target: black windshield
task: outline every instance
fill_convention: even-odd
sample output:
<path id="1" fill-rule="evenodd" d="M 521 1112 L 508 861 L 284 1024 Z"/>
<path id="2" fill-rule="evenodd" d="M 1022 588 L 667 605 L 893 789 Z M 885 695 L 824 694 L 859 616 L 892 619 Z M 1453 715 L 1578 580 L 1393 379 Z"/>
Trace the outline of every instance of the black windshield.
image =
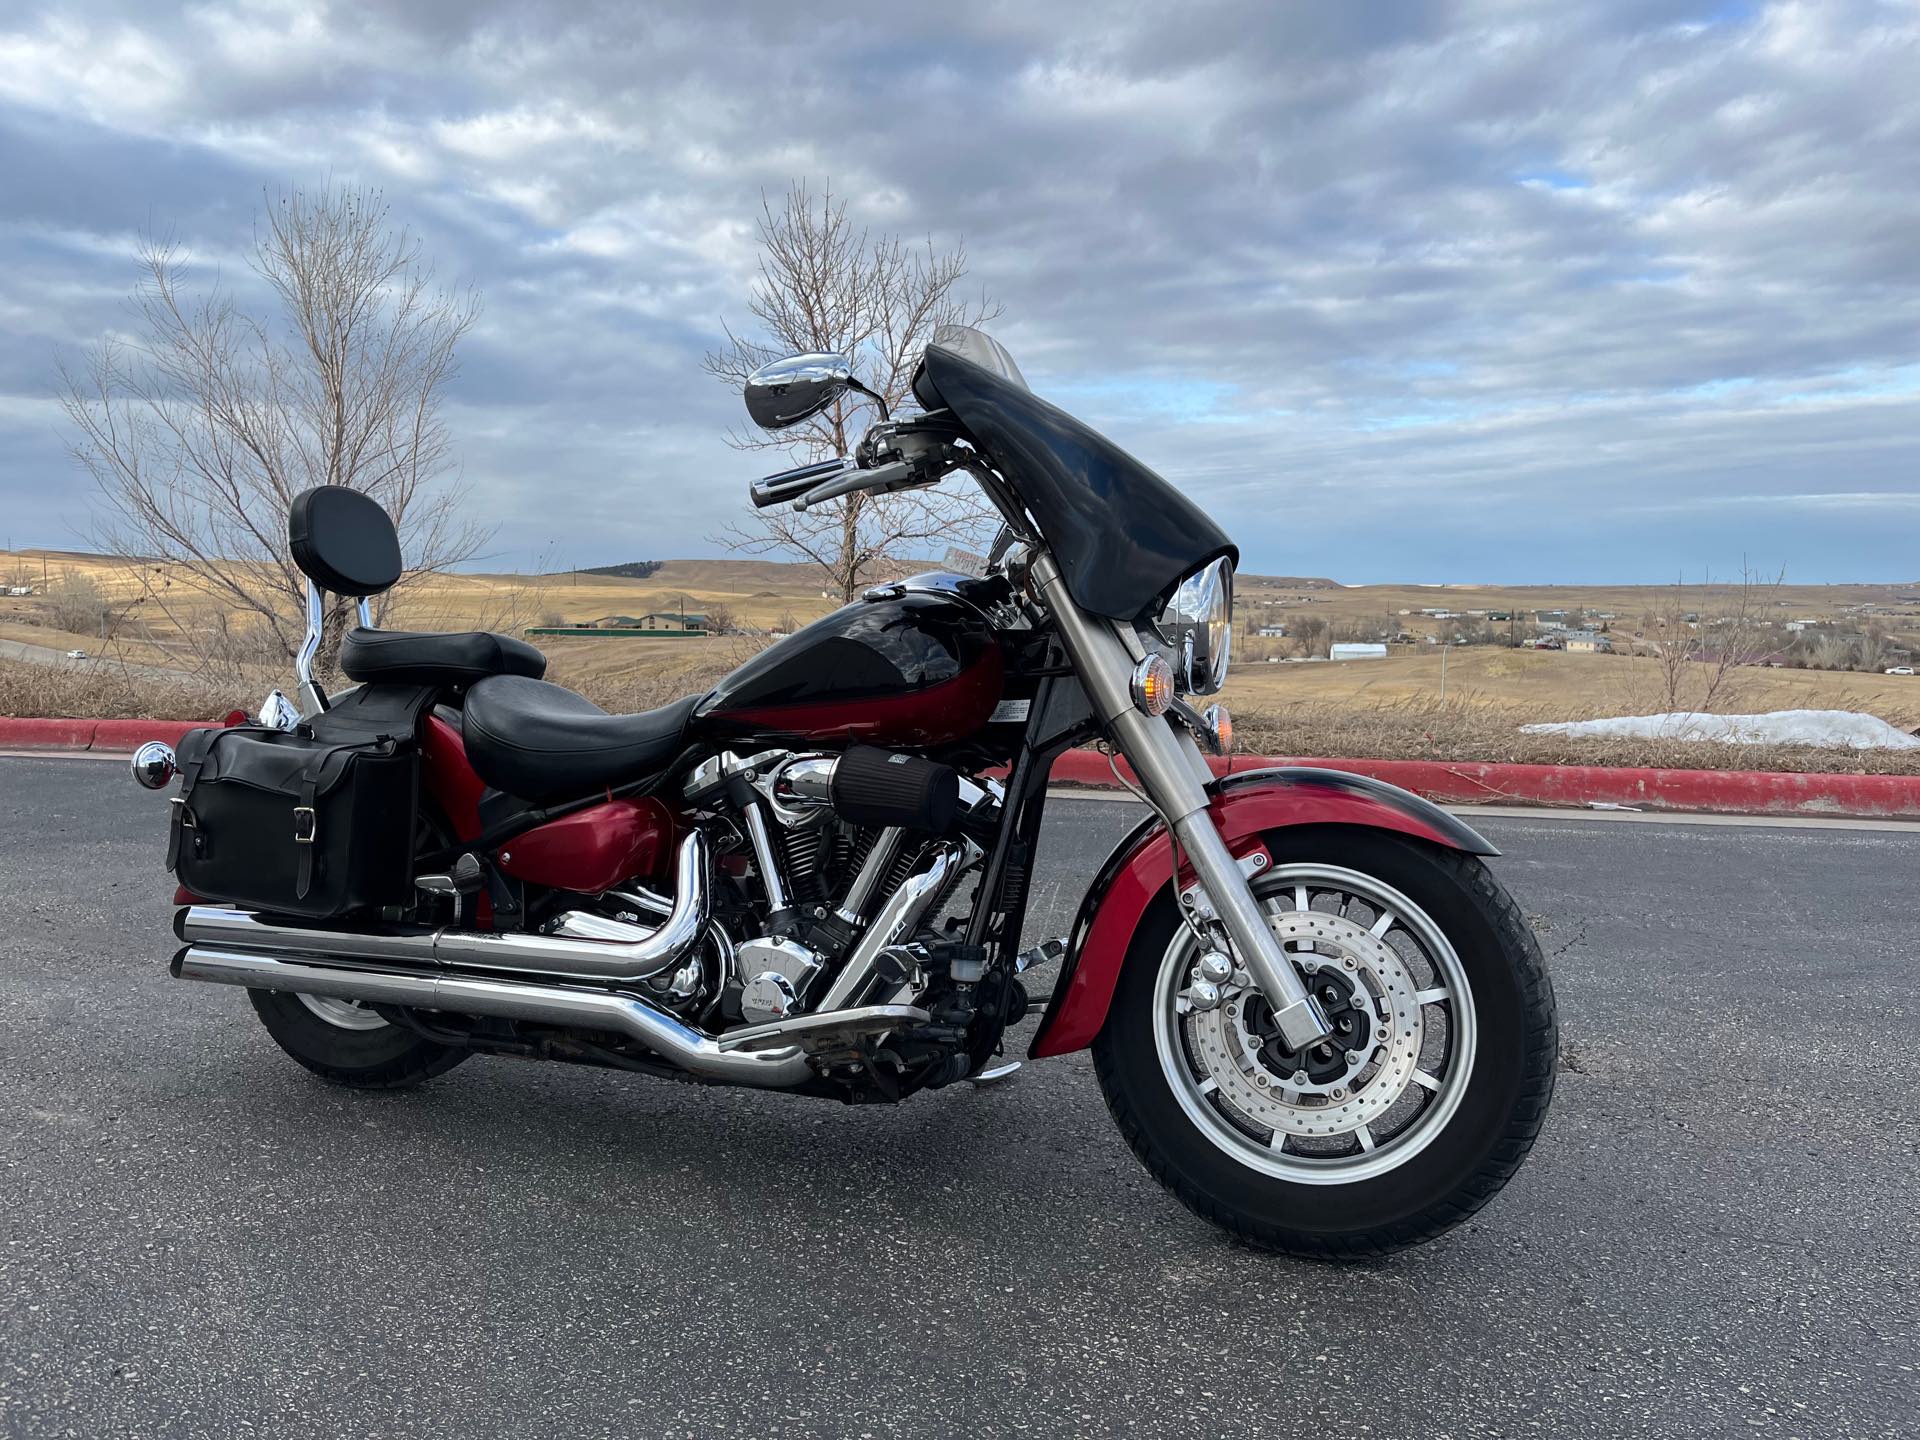
<path id="1" fill-rule="evenodd" d="M 1203 511 L 1168 482 L 1089 427 L 1019 385 L 937 343 L 925 351 L 923 377 L 945 407 L 951 409 L 994 466 L 1018 492 L 1060 564 L 1070 596 L 1085 610 L 1122 621 L 1135 621 L 1180 579 L 1222 554 L 1238 560 L 1237 548 Z"/>

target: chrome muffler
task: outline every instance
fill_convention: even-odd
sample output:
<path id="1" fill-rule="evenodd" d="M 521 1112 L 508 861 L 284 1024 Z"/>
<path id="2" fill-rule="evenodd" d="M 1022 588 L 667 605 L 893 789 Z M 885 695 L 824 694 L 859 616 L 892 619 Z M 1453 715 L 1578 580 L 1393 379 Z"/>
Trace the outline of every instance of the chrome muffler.
<path id="1" fill-rule="evenodd" d="M 691 831 L 678 847 L 673 909 L 657 928 L 649 929 L 578 911 L 567 915 L 555 934 L 493 933 L 447 929 L 395 934 L 371 934 L 274 923 L 248 911 L 208 905 L 189 906 L 177 917 L 175 931 L 184 942 L 246 953 L 394 963 L 408 967 L 491 970 L 522 975 L 630 984 L 652 978 L 680 962 L 701 940 L 711 915 L 708 849 L 703 834 Z"/>
<path id="2" fill-rule="evenodd" d="M 832 1049 L 854 1038 L 927 1022 L 928 1012 L 905 1004 L 842 1007 L 709 1037 L 632 993 L 555 982 L 586 981 L 602 987 L 647 981 L 684 959 L 704 938 L 710 916 L 709 864 L 705 839 L 694 830 L 679 846 L 672 911 L 654 931 L 585 912 L 572 912 L 552 934 L 494 933 L 450 930 L 379 934 L 277 924 L 248 911 L 208 905 L 187 906 L 176 918 L 176 932 L 187 944 L 171 965 L 177 978 L 427 1010 L 489 1016 L 623 1035 L 693 1076 L 719 1083 L 775 1089 L 794 1088 L 815 1076 L 807 1053 Z M 925 874 L 905 885 L 873 927 L 877 936 L 892 937 L 934 903 L 961 857 L 959 846 L 948 845 Z M 864 945 L 847 970 L 866 979 L 880 944 Z M 474 969 L 511 973 L 512 980 L 449 972 Z"/>
<path id="3" fill-rule="evenodd" d="M 702 1079 L 721 1083 L 775 1089 L 792 1088 L 813 1077 L 813 1071 L 799 1046 L 762 1049 L 726 1048 L 637 997 L 605 991 L 434 973 L 412 973 L 331 965 L 312 957 L 261 954 L 192 944 L 174 959 L 171 973 L 183 979 L 473 1015 L 483 1015 L 618 1034 L 638 1042 L 664 1060 Z"/>

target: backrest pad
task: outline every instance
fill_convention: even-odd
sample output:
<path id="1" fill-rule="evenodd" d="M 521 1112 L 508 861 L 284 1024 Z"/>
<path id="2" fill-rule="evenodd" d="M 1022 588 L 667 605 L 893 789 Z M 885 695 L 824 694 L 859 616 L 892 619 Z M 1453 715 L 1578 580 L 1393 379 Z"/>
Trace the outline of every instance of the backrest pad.
<path id="1" fill-rule="evenodd" d="M 392 586 L 401 575 L 402 563 L 397 530 L 384 508 L 368 494 L 342 486 L 318 486 L 301 493 L 291 504 L 288 522 L 289 545 L 294 563 L 319 587 L 334 594 L 356 598 L 379 594 Z"/>

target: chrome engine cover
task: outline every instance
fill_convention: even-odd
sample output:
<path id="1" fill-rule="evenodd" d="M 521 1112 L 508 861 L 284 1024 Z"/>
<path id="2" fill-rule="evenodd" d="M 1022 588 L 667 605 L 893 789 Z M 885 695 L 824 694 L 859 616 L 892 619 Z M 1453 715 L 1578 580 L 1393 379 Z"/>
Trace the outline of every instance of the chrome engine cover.
<path id="1" fill-rule="evenodd" d="M 741 986 L 741 1015 L 747 1023 L 766 1023 L 798 1013 L 809 982 L 822 966 L 822 956 L 791 938 L 760 937 L 742 942 L 734 952 L 734 974 Z"/>

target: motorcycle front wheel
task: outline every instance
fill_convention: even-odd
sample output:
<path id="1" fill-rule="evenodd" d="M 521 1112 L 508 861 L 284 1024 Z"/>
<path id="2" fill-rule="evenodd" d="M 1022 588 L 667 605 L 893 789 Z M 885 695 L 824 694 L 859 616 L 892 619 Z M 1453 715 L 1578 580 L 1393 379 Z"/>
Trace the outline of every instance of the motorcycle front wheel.
<path id="1" fill-rule="evenodd" d="M 1175 911 L 1170 885 L 1135 933 L 1094 1058 L 1105 1099 L 1127 1142 L 1160 1182 L 1193 1211 L 1259 1247 L 1324 1260 L 1376 1256 L 1428 1241 L 1484 1206 L 1517 1170 L 1542 1126 L 1553 1088 L 1557 1045 L 1554 999 L 1543 956 L 1519 909 L 1478 858 L 1394 835 L 1352 827 L 1317 827 L 1269 834 L 1273 863 L 1253 884 L 1269 923 L 1333 1027 L 1331 1037 L 1296 1052 L 1276 1032 L 1269 1006 L 1241 969 L 1210 992 L 1194 936 Z"/>

